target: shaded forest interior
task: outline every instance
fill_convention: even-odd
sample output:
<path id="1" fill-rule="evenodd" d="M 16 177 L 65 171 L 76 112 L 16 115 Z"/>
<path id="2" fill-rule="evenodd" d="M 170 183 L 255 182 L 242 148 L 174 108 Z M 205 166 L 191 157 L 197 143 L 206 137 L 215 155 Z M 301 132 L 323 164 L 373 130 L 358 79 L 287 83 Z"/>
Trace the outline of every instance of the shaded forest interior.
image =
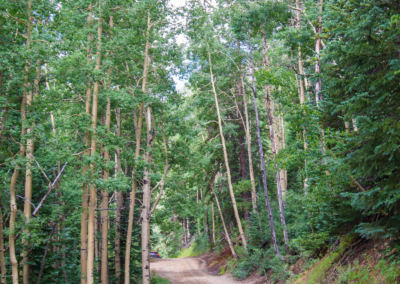
<path id="1" fill-rule="evenodd" d="M 395 283 L 399 276 L 400 181 L 400 5 L 399 1 L 285 0 L 186 1 L 182 7 L 172 0 L 86 0 L 80 1 L 24 0 L 0 1 L 0 283 L 119 283 L 152 283 L 150 251 L 158 251 L 163 258 L 178 257 L 182 247 L 189 247 L 197 253 L 224 251 L 230 258 L 227 268 L 236 279 L 244 279 L 256 271 L 274 281 L 293 281 L 300 283 L 341 283 L 344 274 L 356 284 L 352 271 L 362 271 L 354 256 L 372 243 L 381 251 L 379 262 L 373 263 L 382 283 Z M 300 260 L 304 265 L 338 263 L 335 267 L 315 269 L 305 276 L 295 278 L 293 270 Z"/>

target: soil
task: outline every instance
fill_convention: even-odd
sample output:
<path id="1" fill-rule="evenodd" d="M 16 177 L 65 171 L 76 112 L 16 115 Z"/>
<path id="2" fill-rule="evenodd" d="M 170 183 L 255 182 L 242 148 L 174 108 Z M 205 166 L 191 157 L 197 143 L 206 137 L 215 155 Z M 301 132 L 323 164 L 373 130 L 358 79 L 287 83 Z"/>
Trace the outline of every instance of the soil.
<path id="1" fill-rule="evenodd" d="M 173 284 L 181 283 L 196 284 L 225 284 L 244 283 L 236 281 L 229 275 L 216 276 L 209 273 L 205 268 L 205 261 L 199 258 L 179 258 L 175 259 L 156 259 L 152 260 L 151 265 L 151 271 L 153 271 L 162 277 L 167 279 Z"/>
<path id="2" fill-rule="evenodd" d="M 225 247 L 222 251 L 216 254 L 213 252 L 205 254 L 203 254 L 200 258 L 205 261 L 205 267 L 209 273 L 210 273 L 214 275 L 218 275 L 221 271 L 222 267 L 226 267 L 228 261 L 232 259 L 233 256 L 231 251 L 229 247 Z"/>

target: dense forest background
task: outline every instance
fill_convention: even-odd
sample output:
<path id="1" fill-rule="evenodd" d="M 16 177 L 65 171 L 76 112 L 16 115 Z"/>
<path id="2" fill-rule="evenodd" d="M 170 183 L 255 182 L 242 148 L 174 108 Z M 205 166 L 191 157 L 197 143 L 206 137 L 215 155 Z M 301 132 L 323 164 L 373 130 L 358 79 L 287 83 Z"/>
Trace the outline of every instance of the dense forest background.
<path id="1" fill-rule="evenodd" d="M 344 246 L 361 239 L 381 239 L 388 243 L 391 257 L 385 265 L 396 263 L 400 222 L 400 107 L 400 2 L 391 0 L 215 1 L 187 0 L 184 7 L 173 7 L 173 0 L 102 0 L 98 1 L 0 0 L 0 265 L 1 283 L 150 283 L 149 250 L 157 250 L 164 258 L 177 256 L 181 247 L 191 245 L 199 252 L 221 250 L 228 245 L 232 256 L 230 266 L 236 278 L 243 279 L 256 269 L 264 273 L 271 271 L 273 280 L 290 280 L 289 266 L 300 258 L 317 259 L 341 239 Z M 176 91 L 176 80 L 188 81 L 184 90 Z"/>

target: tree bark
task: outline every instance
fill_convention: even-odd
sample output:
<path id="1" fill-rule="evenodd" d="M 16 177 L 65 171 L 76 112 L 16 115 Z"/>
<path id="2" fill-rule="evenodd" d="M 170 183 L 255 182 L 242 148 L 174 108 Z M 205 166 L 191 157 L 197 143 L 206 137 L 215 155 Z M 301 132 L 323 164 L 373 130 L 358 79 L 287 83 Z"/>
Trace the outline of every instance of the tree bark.
<path id="1" fill-rule="evenodd" d="M 119 191 L 116 194 L 116 199 L 117 207 L 115 220 L 116 224 L 115 249 L 115 266 L 116 284 L 121 284 L 121 260 L 120 256 L 121 250 L 121 231 L 120 227 L 121 221 L 121 212 L 120 210 L 123 206 L 123 193 Z M 121 149 L 118 147 L 115 154 L 116 158 L 116 175 L 122 171 L 121 162 Z M 117 108 L 116 112 L 117 130 L 117 137 L 121 137 L 121 127 L 120 112 L 120 108 Z"/>
<path id="2" fill-rule="evenodd" d="M 4 246 L 3 227 L 3 220 L 2 211 L 0 207 L 0 270 L 1 274 L 0 283 L 2 284 L 6 284 L 6 266 L 4 254 Z M 0 192 L 0 202 L 1 200 L 1 190 Z M 0 89 L 1 91 L 1 87 L 0 85 Z"/>
<path id="3" fill-rule="evenodd" d="M 250 58 L 252 74 L 252 85 L 254 100 L 255 117 L 258 141 L 259 152 L 261 164 L 263 175 L 263 183 L 265 198 L 266 206 L 269 218 L 270 224 L 270 228 L 273 242 L 275 251 L 275 254 L 279 257 L 281 257 L 278 246 L 276 236 L 271 208 L 269 198 L 267 182 L 267 176 L 262 144 L 260 131 L 258 111 L 256 99 L 257 94 L 256 93 L 255 79 L 254 72 L 254 65 L 252 51 L 252 46 L 250 38 L 250 35 L 248 35 L 249 46 L 250 52 Z"/>
<path id="4" fill-rule="evenodd" d="M 151 159 L 150 150 L 151 148 L 155 130 L 155 125 L 152 125 L 151 112 L 151 108 L 147 107 L 146 117 L 147 135 L 147 144 L 146 150 L 144 155 L 144 159 L 148 165 L 144 168 L 143 189 L 143 201 L 141 218 L 142 226 L 141 238 L 142 256 L 142 284 L 150 284 L 150 220 L 151 210 L 150 212 L 151 200 L 151 192 L 150 167 Z"/>
<path id="5" fill-rule="evenodd" d="M 109 220 L 108 199 L 109 195 L 108 190 L 102 190 L 101 197 L 101 231 L 102 235 L 101 242 L 101 283 L 104 284 L 104 283 L 108 284 L 108 273 L 109 275 L 108 266 L 108 236 Z M 110 132 L 111 118 L 111 105 L 110 98 L 107 98 L 107 102 L 106 117 L 105 124 L 108 132 Z M 110 154 L 108 148 L 104 152 L 104 159 L 106 166 L 103 177 L 106 181 L 109 177 L 109 170 L 107 166 L 110 160 Z M 108 68 L 107 73 L 107 87 L 111 88 L 111 68 Z M 113 27 L 113 18 L 111 15 L 109 21 L 110 30 L 112 31 Z M 106 147 L 109 145 L 105 145 Z"/>
<path id="6" fill-rule="evenodd" d="M 31 217 L 31 204 L 30 204 L 32 197 L 32 174 L 30 169 L 31 163 L 32 158 L 27 154 L 27 162 L 25 174 L 25 191 L 24 212 L 27 222 Z M 28 251 L 23 251 L 22 253 L 23 261 L 22 259 L 23 271 L 22 273 L 23 277 L 23 284 L 29 284 L 29 266 L 28 262 L 29 260 L 28 255 Z M 32 19 L 32 5 L 31 1 L 27 1 L 28 9 L 27 35 L 27 50 L 31 49 L 30 48 L 31 39 Z M 32 92 L 27 90 L 29 85 L 28 80 L 29 67 L 29 63 L 27 60 L 25 67 L 25 78 L 24 80 L 26 96 L 26 105 L 30 107 L 32 100 Z M 33 141 L 30 137 L 27 141 L 26 152 L 32 155 L 34 150 L 33 146 Z M 27 246 L 29 245 L 29 240 L 23 238 L 22 243 Z M 27 134 L 31 133 L 33 129 L 29 128 L 27 131 Z"/>
<path id="7" fill-rule="evenodd" d="M 217 113 L 221 140 L 222 144 L 226 170 L 227 170 L 228 182 L 229 190 L 236 220 L 243 245 L 247 252 L 247 243 L 243 229 L 238 211 L 235 197 L 232 184 L 231 175 L 228 158 L 225 140 L 222 127 L 222 120 L 220 112 L 218 99 L 216 91 L 214 82 L 214 78 L 212 68 L 212 63 L 210 51 L 208 51 L 209 62 L 210 66 L 210 76 L 215 102 Z"/>
<path id="8" fill-rule="evenodd" d="M 275 137 L 275 135 L 278 131 L 277 127 L 276 120 L 274 122 L 273 109 L 273 102 L 271 99 L 268 86 L 264 85 L 265 96 L 266 100 L 266 107 L 268 120 L 272 152 L 274 161 L 274 165 L 276 173 L 276 181 L 277 187 L 279 208 L 280 212 L 281 222 L 283 226 L 284 239 L 286 251 L 289 254 L 291 254 L 289 247 L 289 242 L 286 223 L 285 218 L 282 196 L 281 181 L 278 168 L 277 161 L 277 155 L 279 148 L 279 137 Z M 263 54 L 264 68 L 267 68 L 268 62 L 266 55 L 267 48 L 266 45 L 266 34 L 264 29 L 263 32 Z M 254 66 L 252 64 L 253 71 L 254 75 Z"/>
<path id="9" fill-rule="evenodd" d="M 250 127 L 249 120 L 247 105 L 247 101 L 245 92 L 245 88 L 243 80 L 243 76 L 241 79 L 241 85 L 243 88 L 243 100 L 244 104 L 246 125 L 245 130 L 247 142 L 247 148 L 249 160 L 249 165 L 250 175 L 252 190 L 252 201 L 253 213 L 258 215 L 257 199 L 255 182 L 254 171 L 252 163 L 251 141 Z"/>
<path id="10" fill-rule="evenodd" d="M 87 284 L 87 252 L 88 245 L 87 241 L 88 223 L 88 201 L 89 199 L 88 184 L 85 183 L 83 186 L 82 199 L 81 227 L 81 233 L 80 240 L 81 244 L 80 257 L 81 279 L 81 284 Z M 89 80 L 88 85 L 86 92 L 85 112 L 88 117 L 91 112 L 90 108 L 91 92 L 91 83 Z M 90 149 L 89 151 L 90 141 L 90 133 L 88 128 L 85 132 L 84 142 L 85 140 L 85 151 L 83 157 L 90 155 Z M 88 36 L 87 51 L 87 57 L 88 63 L 91 59 L 91 43 L 93 39 L 93 36 L 90 32 Z M 90 25 L 92 21 L 92 5 L 89 5 L 89 14 L 87 20 L 88 25 Z M 84 165 L 82 170 L 82 174 L 84 178 L 88 170 L 88 166 Z"/>
<path id="11" fill-rule="evenodd" d="M 130 263 L 130 251 L 132 234 L 133 220 L 134 206 L 136 190 L 136 178 L 135 180 L 136 168 L 132 173 L 132 187 L 130 205 L 129 218 L 128 222 L 127 243 L 125 255 L 125 268 L 124 283 L 129 284 L 130 271 L 129 267 Z M 145 93 L 147 89 L 148 64 L 150 60 L 149 55 L 149 49 L 150 45 L 149 41 L 151 25 L 150 24 L 151 22 L 150 13 L 148 14 L 147 25 L 146 40 L 144 60 L 143 76 L 142 87 L 142 91 Z M 142 102 L 140 108 L 138 128 L 136 132 L 136 145 L 135 159 L 137 160 L 139 156 L 140 150 L 141 128 L 142 128 L 143 112 L 144 103 Z"/>
<path id="12" fill-rule="evenodd" d="M 214 183 L 211 179 L 207 174 L 207 173 L 204 168 L 203 171 L 205 174 L 205 175 L 209 182 L 209 185 L 214 196 L 217 206 L 226 237 L 226 239 L 230 248 L 232 254 L 235 258 L 239 258 L 238 257 L 234 249 L 228 232 L 227 227 L 225 223 L 223 214 L 219 203 L 217 194 L 215 192 L 214 187 Z M 213 229 L 213 233 L 214 245 L 215 243 L 215 223 L 213 223 L 214 231 Z M 214 222 L 214 217 L 213 220 Z"/>
<path id="13" fill-rule="evenodd" d="M 315 44 L 315 51 L 317 55 L 317 60 L 315 64 L 315 71 L 318 76 L 321 72 L 320 57 L 320 55 L 321 37 L 320 37 L 322 29 L 322 0 L 318 0 L 319 12 L 320 13 L 318 21 L 318 25 L 316 28 L 317 36 Z M 316 105 L 319 106 L 319 101 L 323 100 L 322 99 L 321 91 L 322 85 L 321 79 L 319 78 L 315 86 L 315 91 Z"/>
<path id="14" fill-rule="evenodd" d="M 212 236 L 214 246 L 216 244 L 215 233 L 215 219 L 214 206 L 214 202 L 211 203 L 212 213 Z"/>
<path id="15" fill-rule="evenodd" d="M 101 236 L 102 234 L 101 241 L 101 283 L 108 283 L 108 232 L 109 222 L 108 218 L 109 213 L 108 206 L 108 196 L 109 198 L 108 190 L 102 190 L 101 195 Z M 106 119 L 105 124 L 109 133 L 110 130 L 111 112 L 110 98 L 107 98 L 107 102 Z M 104 160 L 106 164 L 106 169 L 105 167 L 103 180 L 107 180 L 109 177 L 109 171 L 107 165 L 109 163 L 110 157 L 109 151 L 107 148 L 104 152 Z M 108 72 L 111 72 L 110 68 Z"/>
<path id="16" fill-rule="evenodd" d="M 300 92 L 299 96 L 300 95 L 299 99 L 300 101 L 300 105 L 303 106 L 305 102 L 305 90 L 307 87 L 307 81 L 305 77 L 300 76 L 299 78 Z M 301 17 L 300 0 L 296 0 L 296 20 L 297 24 L 296 25 L 298 29 L 301 29 Z M 300 44 L 299 42 L 298 49 L 298 56 L 299 74 L 303 75 L 305 74 L 303 64 L 302 53 Z M 304 150 L 308 150 L 308 147 L 306 139 L 306 130 L 304 126 L 303 130 Z M 307 192 L 308 184 L 308 180 L 307 176 L 306 176 L 303 183 L 305 195 Z M 305 159 L 304 163 L 305 167 L 307 166 L 307 162 Z"/>
<path id="17" fill-rule="evenodd" d="M 87 270 L 87 284 L 94 284 L 94 263 L 95 241 L 95 212 L 97 201 L 97 192 L 95 185 L 92 183 L 90 186 L 89 214 L 88 221 L 88 237 Z M 93 94 L 92 115 L 92 124 L 93 132 L 91 142 L 91 156 L 95 156 L 97 145 L 96 133 L 97 123 L 98 98 L 99 86 L 99 81 L 95 81 L 94 86 Z M 98 27 L 97 31 L 98 35 L 98 39 L 96 57 L 96 65 L 95 70 L 100 70 L 101 66 L 101 47 L 102 25 L 102 20 L 101 15 L 99 15 L 98 22 Z M 91 173 L 94 174 L 94 165 L 93 163 L 90 165 Z"/>

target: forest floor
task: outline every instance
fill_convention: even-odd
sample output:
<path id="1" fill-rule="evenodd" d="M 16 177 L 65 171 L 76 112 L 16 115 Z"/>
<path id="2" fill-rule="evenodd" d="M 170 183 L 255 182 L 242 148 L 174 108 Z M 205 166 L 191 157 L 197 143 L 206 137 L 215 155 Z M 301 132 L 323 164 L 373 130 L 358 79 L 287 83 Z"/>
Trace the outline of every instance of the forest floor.
<path id="1" fill-rule="evenodd" d="M 173 258 L 169 259 L 156 259 L 152 260 L 151 265 L 151 270 L 162 277 L 167 279 L 173 284 L 181 283 L 200 284 L 222 284 L 243 283 L 245 282 L 239 282 L 234 280 L 231 275 L 227 274 L 220 276 L 213 275 L 205 269 L 205 261 L 199 258 Z"/>

